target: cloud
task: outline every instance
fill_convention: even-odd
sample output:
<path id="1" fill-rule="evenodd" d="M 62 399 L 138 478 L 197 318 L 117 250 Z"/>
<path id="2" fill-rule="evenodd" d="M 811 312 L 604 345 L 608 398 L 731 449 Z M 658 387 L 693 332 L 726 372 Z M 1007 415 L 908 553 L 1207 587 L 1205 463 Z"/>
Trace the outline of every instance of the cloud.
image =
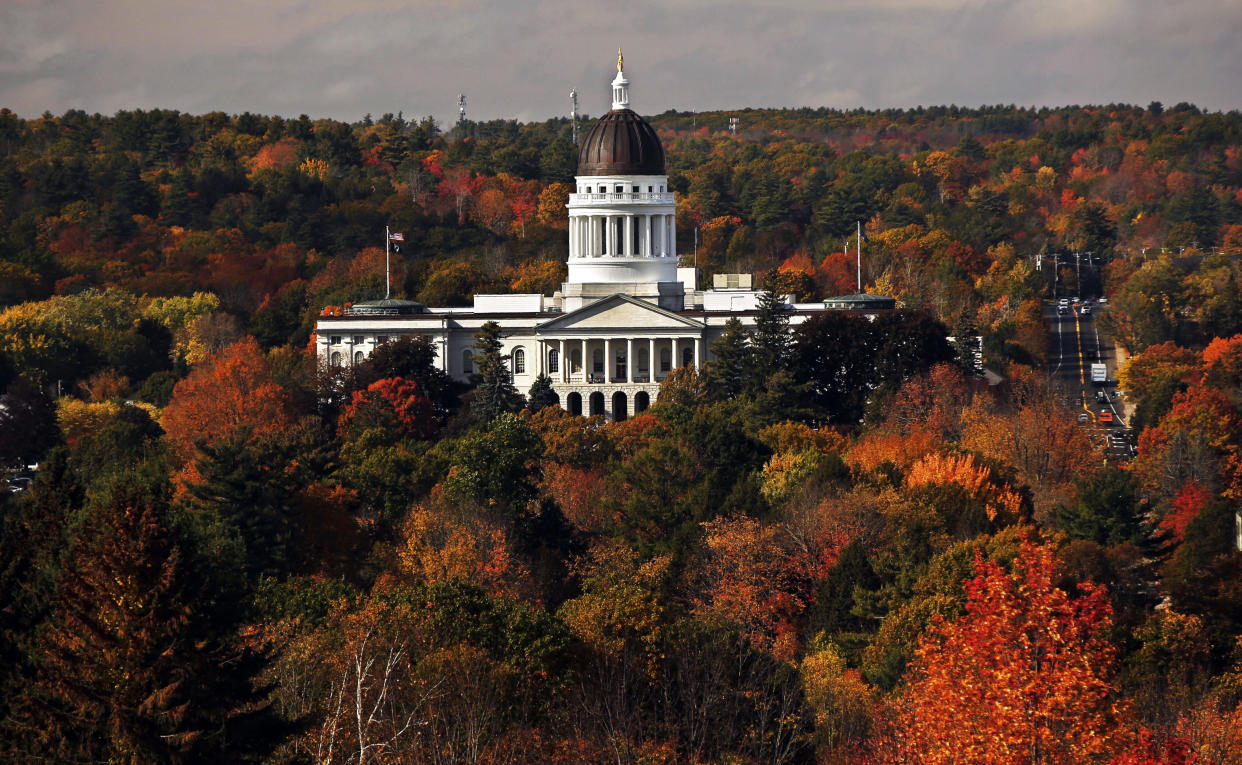
<path id="1" fill-rule="evenodd" d="M 160 106 L 198 112 L 215 109 L 359 119 L 363 114 L 402 110 L 408 115 L 436 114 L 442 123 L 454 121 L 457 93 L 467 93 L 471 118 L 540 119 L 569 112 L 568 90 L 577 88 L 583 110 L 596 115 L 606 109 L 616 47 L 623 44 L 638 111 L 785 106 L 875 107 L 999 103 L 1042 104 L 1193 101 L 1211 109 L 1242 107 L 1236 73 L 1242 70 L 1242 15 L 1235 0 L 1196 0 L 1192 3 L 1139 0 L 780 0 L 737 2 L 710 0 L 638 0 L 622 8 L 605 0 L 545 0 L 539 3 L 375 0 L 267 0 L 262 3 L 221 0 L 208 4 L 174 0 L 9 0 L 0 11 L 0 104 L 26 115 L 77 108 L 108 113 L 118 109 Z"/>

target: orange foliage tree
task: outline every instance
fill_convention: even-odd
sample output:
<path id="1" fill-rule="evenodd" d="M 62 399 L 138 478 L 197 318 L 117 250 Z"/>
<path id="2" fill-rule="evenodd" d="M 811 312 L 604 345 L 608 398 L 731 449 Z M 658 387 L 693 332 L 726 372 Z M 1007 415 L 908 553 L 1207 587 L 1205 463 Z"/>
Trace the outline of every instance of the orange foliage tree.
<path id="1" fill-rule="evenodd" d="M 765 525 L 754 519 L 742 518 L 720 518 L 704 524 L 707 553 L 702 569 L 703 589 L 695 610 L 721 616 L 737 624 L 756 647 L 783 659 L 792 659 L 797 647 L 797 628 L 803 612 L 813 597 L 811 576 L 815 568 L 827 569 L 832 564 L 818 566 L 790 542 L 779 526 Z"/>
<path id="2" fill-rule="evenodd" d="M 503 526 L 476 514 L 458 512 L 443 500 L 437 487 L 428 501 L 413 508 L 406 520 L 402 532 L 403 540 L 398 548 L 397 559 L 402 571 L 418 580 L 431 584 L 458 580 L 478 584 L 494 596 L 518 597 L 523 594 L 519 583 L 529 579 L 529 572 L 511 555 L 509 538 Z"/>
<path id="3" fill-rule="evenodd" d="M 899 715 L 905 738 L 901 745 L 905 761 L 924 763 L 1057 763 L 1086 762 L 1110 754 L 1118 741 L 1120 710 L 1112 699 L 1115 689 L 1108 679 L 1116 651 L 1104 636 L 1111 625 L 1111 607 L 1104 590 L 1090 583 L 1081 584 L 1082 595 L 1074 599 L 1054 584 L 1059 578 L 1052 547 L 1024 540 L 1012 574 L 977 555 L 974 578 L 964 583 L 968 599 L 964 614 L 951 624 L 938 620 L 917 649 L 909 683 L 902 693 Z"/>
<path id="4" fill-rule="evenodd" d="M 989 520 L 995 520 L 998 514 L 1015 520 L 1020 516 L 1022 508 L 1022 496 L 1007 485 L 997 483 L 990 468 L 976 460 L 973 455 L 967 454 L 954 456 L 930 453 L 912 465 L 906 476 L 906 487 L 913 488 L 929 485 L 955 485 L 963 489 L 968 496 L 983 503 Z"/>
<path id="5" fill-rule="evenodd" d="M 248 335 L 194 368 L 186 378 L 177 383 L 168 406 L 164 411 L 161 422 L 176 457 L 186 463 L 194 456 L 198 441 L 213 443 L 242 427 L 248 427 L 253 437 L 282 432 L 291 427 L 294 421 L 290 400 L 286 391 L 272 380 L 270 368 L 258 343 Z"/>

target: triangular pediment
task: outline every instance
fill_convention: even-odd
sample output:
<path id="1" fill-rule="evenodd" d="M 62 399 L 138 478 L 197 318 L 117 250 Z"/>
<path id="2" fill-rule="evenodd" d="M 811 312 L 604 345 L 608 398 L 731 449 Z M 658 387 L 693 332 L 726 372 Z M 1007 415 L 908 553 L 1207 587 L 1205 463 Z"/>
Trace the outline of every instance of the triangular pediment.
<path id="1" fill-rule="evenodd" d="M 592 332 L 627 328 L 638 329 L 703 330 L 703 323 L 661 308 L 651 303 L 621 294 L 616 294 L 599 300 L 572 312 L 548 321 L 538 326 L 537 331 L 541 334 L 582 331 Z"/>

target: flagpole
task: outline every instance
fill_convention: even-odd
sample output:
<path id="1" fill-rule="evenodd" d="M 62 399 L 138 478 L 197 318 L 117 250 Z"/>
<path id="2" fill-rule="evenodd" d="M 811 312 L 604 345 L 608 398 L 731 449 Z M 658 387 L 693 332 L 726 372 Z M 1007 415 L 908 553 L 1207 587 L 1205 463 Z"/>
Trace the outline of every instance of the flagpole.
<path id="1" fill-rule="evenodd" d="M 857 230 L 857 271 L 858 293 L 862 295 L 861 274 L 861 243 L 862 239 L 861 230 L 861 222 L 856 220 Z"/>
<path id="2" fill-rule="evenodd" d="M 386 247 L 385 270 L 385 281 L 386 291 L 385 298 L 386 300 L 390 298 L 390 272 L 389 255 L 391 247 L 390 231 L 389 226 L 386 225 L 386 234 L 385 239 Z"/>

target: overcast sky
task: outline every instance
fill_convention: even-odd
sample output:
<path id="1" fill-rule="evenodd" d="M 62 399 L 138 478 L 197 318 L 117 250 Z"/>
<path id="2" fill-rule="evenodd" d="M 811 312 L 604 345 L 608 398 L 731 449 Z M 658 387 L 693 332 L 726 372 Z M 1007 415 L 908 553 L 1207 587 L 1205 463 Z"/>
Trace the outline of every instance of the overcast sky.
<path id="1" fill-rule="evenodd" d="M 753 107 L 904 107 L 939 104 L 1055 105 L 1189 101 L 1209 110 L 1242 109 L 1242 0 L 687 0 L 613 2 L 582 0 L 455 2 L 448 0 L 0 0 L 0 105 L 27 117 L 74 108 L 109 114 L 121 109 L 165 107 L 199 114 L 215 110 L 358 120 L 365 114 L 403 111 L 408 118 L 433 114 L 443 125 L 455 120 L 457 93 L 467 94 L 469 118 L 539 120 L 569 112 L 569 90 L 578 89 L 581 109 L 595 116 L 608 109 L 617 45 L 624 48 L 632 105 L 639 113 Z"/>

